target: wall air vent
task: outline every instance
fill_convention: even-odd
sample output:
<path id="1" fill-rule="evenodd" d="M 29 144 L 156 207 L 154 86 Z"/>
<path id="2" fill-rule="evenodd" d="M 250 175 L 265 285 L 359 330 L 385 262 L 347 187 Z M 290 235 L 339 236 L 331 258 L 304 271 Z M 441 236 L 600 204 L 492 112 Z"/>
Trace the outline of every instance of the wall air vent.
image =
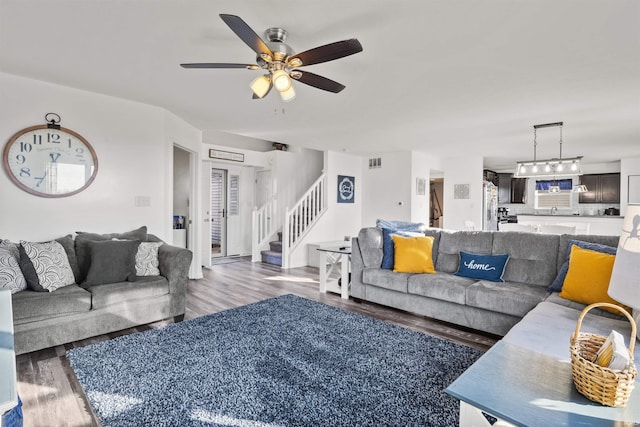
<path id="1" fill-rule="evenodd" d="M 377 157 L 379 158 L 370 158 L 369 161 L 369 169 L 381 168 L 382 166 L 382 161 L 381 157 Z"/>

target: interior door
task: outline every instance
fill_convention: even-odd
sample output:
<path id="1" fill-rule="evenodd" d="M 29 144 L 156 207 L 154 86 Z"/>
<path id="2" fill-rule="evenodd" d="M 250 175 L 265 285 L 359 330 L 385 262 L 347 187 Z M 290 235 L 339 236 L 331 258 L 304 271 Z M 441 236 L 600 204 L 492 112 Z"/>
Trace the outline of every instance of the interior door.
<path id="1" fill-rule="evenodd" d="M 210 256 L 213 258 L 227 256 L 227 171 L 225 170 L 212 168 L 210 179 L 210 230 L 211 252 Z"/>
<path id="2" fill-rule="evenodd" d="M 211 267 L 211 183 L 211 176 L 212 170 L 209 164 L 205 163 L 202 169 L 202 191 L 201 196 L 202 202 L 201 206 L 202 212 L 201 216 L 202 220 L 201 234 L 202 238 L 201 251 L 201 262 L 204 267 Z"/>

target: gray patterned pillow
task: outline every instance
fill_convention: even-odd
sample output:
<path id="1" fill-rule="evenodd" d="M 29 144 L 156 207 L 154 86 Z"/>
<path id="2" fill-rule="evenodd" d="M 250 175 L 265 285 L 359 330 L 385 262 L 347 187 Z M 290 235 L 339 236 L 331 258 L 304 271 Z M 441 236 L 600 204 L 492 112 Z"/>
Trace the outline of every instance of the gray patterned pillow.
<path id="1" fill-rule="evenodd" d="M 25 273 L 25 277 L 30 288 L 36 291 L 45 291 L 52 292 L 59 288 L 70 285 L 75 283 L 75 278 L 68 259 L 67 254 L 64 248 L 59 242 L 55 241 L 40 243 L 21 241 L 21 265 L 25 265 L 22 259 L 23 253 L 33 266 L 37 280 Z"/>
<path id="2" fill-rule="evenodd" d="M 19 265 L 18 259 L 10 248 L 2 242 L 0 245 L 0 289 L 9 289 L 13 294 L 27 289 L 27 284 Z M 17 246 L 16 248 L 15 247 L 17 253 Z"/>
<path id="3" fill-rule="evenodd" d="M 159 248 L 164 242 L 141 242 L 135 257 L 136 275 L 139 276 L 156 276 L 160 275 L 159 267 L 158 252 Z"/>

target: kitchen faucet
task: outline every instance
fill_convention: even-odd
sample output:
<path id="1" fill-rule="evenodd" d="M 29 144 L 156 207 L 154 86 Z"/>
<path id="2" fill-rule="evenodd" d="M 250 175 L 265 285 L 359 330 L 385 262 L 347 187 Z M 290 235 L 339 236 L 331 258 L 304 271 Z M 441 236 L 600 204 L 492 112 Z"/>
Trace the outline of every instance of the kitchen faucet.
<path id="1" fill-rule="evenodd" d="M 557 206 L 556 208 L 555 206 L 551 208 L 551 215 L 555 215 L 553 214 L 557 213 Z"/>

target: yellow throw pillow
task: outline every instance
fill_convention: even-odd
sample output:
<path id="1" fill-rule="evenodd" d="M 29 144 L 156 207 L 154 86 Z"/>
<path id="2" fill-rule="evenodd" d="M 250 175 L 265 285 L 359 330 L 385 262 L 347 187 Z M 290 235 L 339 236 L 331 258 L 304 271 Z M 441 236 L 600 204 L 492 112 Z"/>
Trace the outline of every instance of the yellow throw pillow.
<path id="1" fill-rule="evenodd" d="M 615 258 L 615 255 L 607 254 L 581 248 L 573 244 L 571 251 L 569 261 L 569 268 L 559 296 L 566 299 L 588 305 L 595 303 L 604 302 L 614 304 L 619 306 L 631 313 L 631 309 L 628 307 L 611 298 L 608 294 L 609 283 Z M 620 315 L 621 313 L 613 309 L 605 308 L 601 309 Z"/>
<path id="2" fill-rule="evenodd" d="M 395 250 L 394 257 L 394 272 L 415 273 L 435 273 L 432 256 L 432 249 L 434 238 L 430 236 L 410 237 L 405 237 L 393 234 L 392 236 Z"/>

